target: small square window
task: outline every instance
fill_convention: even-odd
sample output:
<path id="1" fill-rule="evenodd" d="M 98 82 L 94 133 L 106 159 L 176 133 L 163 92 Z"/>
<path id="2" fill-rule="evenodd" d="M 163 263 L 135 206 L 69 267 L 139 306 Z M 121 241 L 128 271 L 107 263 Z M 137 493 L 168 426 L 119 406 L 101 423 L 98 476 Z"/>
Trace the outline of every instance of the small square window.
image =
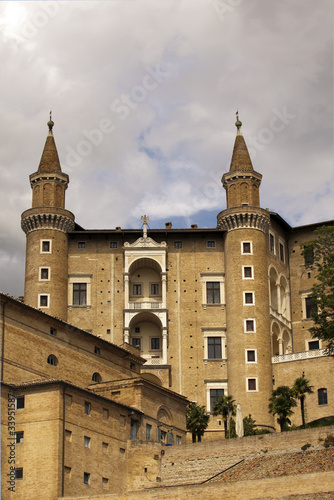
<path id="1" fill-rule="evenodd" d="M 133 295 L 140 296 L 141 294 L 141 284 L 134 284 L 133 287 Z"/>
<path id="2" fill-rule="evenodd" d="M 25 396 L 18 396 L 16 399 L 16 407 L 17 411 L 19 409 L 24 409 L 25 405 Z"/>
<path id="3" fill-rule="evenodd" d="M 40 279 L 43 280 L 48 280 L 49 278 L 49 268 L 41 268 L 40 271 Z"/>
<path id="4" fill-rule="evenodd" d="M 255 363 L 256 361 L 256 354 L 255 350 L 248 350 L 246 351 L 247 357 L 247 362 L 250 363 Z"/>
<path id="5" fill-rule="evenodd" d="M 252 270 L 253 271 L 251 266 L 244 266 L 243 269 L 243 277 L 246 278 L 252 278 L 253 276 Z"/>
<path id="6" fill-rule="evenodd" d="M 86 448 L 90 448 L 91 438 L 86 436 L 84 436 L 84 447 Z"/>
<path id="7" fill-rule="evenodd" d="M 109 334 L 111 333 L 110 329 L 107 329 L 106 333 Z"/>
<path id="8" fill-rule="evenodd" d="M 110 243 L 110 248 L 117 248 L 117 242 L 113 241 L 111 242 Z"/>
<path id="9" fill-rule="evenodd" d="M 102 477 L 102 484 L 104 488 L 108 488 L 109 484 L 109 479 L 104 477 Z"/>
<path id="10" fill-rule="evenodd" d="M 64 470 L 65 474 L 71 474 L 71 467 L 64 466 Z"/>
<path id="11" fill-rule="evenodd" d="M 78 249 L 84 249 L 85 247 L 85 242 L 78 242 Z"/>
<path id="12" fill-rule="evenodd" d="M 49 296 L 47 295 L 39 295 L 39 307 L 48 307 L 49 305 Z"/>
<path id="13" fill-rule="evenodd" d="M 90 415 L 91 409 L 91 403 L 87 402 L 85 402 L 84 405 L 84 412 L 86 415 Z"/>
<path id="14" fill-rule="evenodd" d="M 41 253 L 51 253 L 51 240 L 41 240 Z"/>
<path id="15" fill-rule="evenodd" d="M 248 391 L 256 391 L 257 389 L 256 378 L 249 378 L 248 377 L 247 382 Z"/>
<path id="16" fill-rule="evenodd" d="M 210 248 L 214 248 L 215 246 L 215 241 L 207 241 L 207 247 Z"/>
<path id="17" fill-rule="evenodd" d="M 23 478 L 23 468 L 15 468 L 15 480 L 22 480 Z"/>
<path id="18" fill-rule="evenodd" d="M 24 432 L 22 431 L 17 431 L 19 432 L 15 432 L 15 443 L 18 444 L 22 444 L 24 441 Z"/>
<path id="19" fill-rule="evenodd" d="M 182 241 L 175 241 L 174 244 L 174 248 L 179 249 L 183 248 L 182 247 Z"/>
<path id="20" fill-rule="evenodd" d="M 255 304 L 254 303 L 254 296 L 253 292 L 244 292 L 244 304 L 249 305 Z"/>
<path id="21" fill-rule="evenodd" d="M 103 453 L 104 453 L 108 454 L 109 448 L 109 444 L 106 442 L 102 442 L 102 449 Z"/>
<path id="22" fill-rule="evenodd" d="M 242 253 L 245 254 L 251 254 L 252 252 L 252 247 L 251 242 L 242 242 Z"/>
<path id="23" fill-rule="evenodd" d="M 135 333 L 140 333 L 140 327 L 135 327 Z"/>
<path id="24" fill-rule="evenodd" d="M 89 485 L 90 483 L 90 473 L 84 472 L 84 484 L 85 484 Z"/>
<path id="25" fill-rule="evenodd" d="M 151 338 L 151 350 L 160 350 L 160 338 Z"/>
<path id="26" fill-rule="evenodd" d="M 71 442 L 72 440 L 72 431 L 68 430 L 65 429 L 65 437 L 66 441 Z"/>
<path id="27" fill-rule="evenodd" d="M 313 350 L 318 350 L 320 348 L 319 341 L 320 340 L 315 340 L 313 341 L 309 341 L 308 343 L 308 347 L 310 351 Z"/>
<path id="28" fill-rule="evenodd" d="M 248 332 L 255 332 L 255 320 L 251 319 L 246 319 L 245 322 L 245 331 Z"/>

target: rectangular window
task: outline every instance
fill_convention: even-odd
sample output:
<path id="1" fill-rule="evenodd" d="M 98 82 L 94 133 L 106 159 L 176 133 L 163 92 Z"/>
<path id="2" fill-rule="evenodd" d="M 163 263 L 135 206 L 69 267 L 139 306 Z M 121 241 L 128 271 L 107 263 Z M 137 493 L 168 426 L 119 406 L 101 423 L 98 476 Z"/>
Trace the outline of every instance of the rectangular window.
<path id="1" fill-rule="evenodd" d="M 146 425 L 146 440 L 151 440 L 152 426 L 153 425 L 147 424 Z"/>
<path id="2" fill-rule="evenodd" d="M 51 253 L 51 240 L 41 240 L 41 244 L 40 251 L 42 253 Z"/>
<path id="3" fill-rule="evenodd" d="M 87 283 L 73 283 L 73 305 L 86 305 L 87 303 Z"/>
<path id="4" fill-rule="evenodd" d="M 252 254 L 252 243 L 250 242 L 242 242 L 242 254 Z"/>
<path id="5" fill-rule="evenodd" d="M 85 242 L 78 242 L 78 249 L 84 249 L 85 247 Z"/>
<path id="6" fill-rule="evenodd" d="M 84 406 L 84 412 L 86 415 L 90 415 L 91 409 L 91 403 L 85 401 Z"/>
<path id="7" fill-rule="evenodd" d="M 254 304 L 254 293 L 252 292 L 244 292 L 244 304 L 246 305 L 250 305 Z"/>
<path id="8" fill-rule="evenodd" d="M 243 278 L 248 279 L 254 278 L 253 277 L 253 270 L 252 266 L 243 266 Z"/>
<path id="9" fill-rule="evenodd" d="M 23 396 L 19 396 L 17 397 L 16 398 L 16 407 L 17 411 L 19 409 L 24 409 L 25 405 L 25 397 Z"/>
<path id="10" fill-rule="evenodd" d="M 160 350 L 160 338 L 151 338 L 151 350 Z"/>
<path id="11" fill-rule="evenodd" d="M 19 432 L 15 432 L 15 443 L 18 444 L 22 444 L 24 441 L 24 432 L 22 431 L 17 431 Z"/>
<path id="12" fill-rule="evenodd" d="M 310 297 L 306 297 L 305 300 L 305 307 L 306 319 L 310 319 L 315 308 L 314 305 L 313 299 Z"/>
<path id="13" fill-rule="evenodd" d="M 86 448 L 90 448 L 90 446 L 91 438 L 86 436 L 84 436 L 84 447 Z"/>
<path id="14" fill-rule="evenodd" d="M 312 265 L 314 262 L 314 249 L 311 247 L 305 247 L 304 245 L 304 264 L 307 265 Z"/>
<path id="15" fill-rule="evenodd" d="M 154 284 L 156 283 L 152 284 L 151 285 L 151 295 L 159 295 L 159 284 Z"/>
<path id="16" fill-rule="evenodd" d="M 72 395 L 68 394 L 65 394 L 65 402 L 66 406 L 70 407 L 72 404 Z"/>
<path id="17" fill-rule="evenodd" d="M 310 351 L 313 350 L 318 350 L 320 348 L 319 344 L 319 340 L 315 340 L 313 341 L 309 341 L 308 343 L 308 347 Z"/>
<path id="18" fill-rule="evenodd" d="M 15 480 L 22 480 L 23 478 L 23 468 L 15 468 Z"/>
<path id="19" fill-rule="evenodd" d="M 103 411 L 103 420 L 106 421 L 109 419 L 109 410 L 104 408 Z"/>
<path id="20" fill-rule="evenodd" d="M 175 241 L 174 244 L 174 248 L 178 249 L 182 248 L 182 241 Z"/>
<path id="21" fill-rule="evenodd" d="M 40 279 L 43 280 L 49 280 L 49 268 L 40 268 Z"/>
<path id="22" fill-rule="evenodd" d="M 280 241 L 279 246 L 279 254 L 281 262 L 285 263 L 285 255 L 284 246 Z"/>
<path id="23" fill-rule="evenodd" d="M 254 350 L 246 350 L 246 362 L 249 363 L 255 363 L 256 361 L 256 351 Z"/>
<path id="24" fill-rule="evenodd" d="M 66 441 L 71 442 L 72 440 L 72 431 L 68 430 L 65 429 L 65 437 Z"/>
<path id="25" fill-rule="evenodd" d="M 210 411 L 213 412 L 214 408 L 214 404 L 220 397 L 224 395 L 224 389 L 210 389 Z"/>
<path id="26" fill-rule="evenodd" d="M 45 307 L 45 308 L 49 307 L 49 296 L 48 294 L 44 295 L 39 294 L 39 307 Z"/>
<path id="27" fill-rule="evenodd" d="M 132 345 L 138 349 L 140 350 L 141 348 L 141 339 L 139 338 L 132 338 Z"/>
<path id="28" fill-rule="evenodd" d="M 109 485 L 109 479 L 104 477 L 102 477 L 102 482 L 103 488 L 106 488 L 107 489 Z"/>
<path id="29" fill-rule="evenodd" d="M 64 470 L 65 474 L 71 474 L 71 467 L 64 466 Z"/>
<path id="30" fill-rule="evenodd" d="M 248 378 L 247 381 L 247 390 L 250 391 L 256 391 L 257 389 L 257 382 L 256 378 Z"/>
<path id="31" fill-rule="evenodd" d="M 207 243 L 207 247 L 210 248 L 214 248 L 215 246 L 215 241 L 208 241 Z"/>
<path id="32" fill-rule="evenodd" d="M 221 359 L 222 357 L 222 346 L 221 337 L 209 337 L 207 338 L 208 346 L 208 359 Z"/>
<path id="33" fill-rule="evenodd" d="M 141 284 L 134 284 L 133 287 L 133 295 L 140 296 L 141 294 Z"/>
<path id="34" fill-rule="evenodd" d="M 325 388 L 320 388 L 322 389 L 318 389 L 318 405 L 327 405 L 328 403 L 327 393 L 327 389 Z"/>
<path id="35" fill-rule="evenodd" d="M 98 355 L 100 355 L 100 348 L 95 346 L 94 349 L 94 353 Z"/>
<path id="36" fill-rule="evenodd" d="M 117 248 L 117 242 L 112 241 L 111 243 L 110 241 L 110 248 Z"/>
<path id="37" fill-rule="evenodd" d="M 174 443 L 174 436 L 172 432 L 168 432 L 167 435 L 167 444 L 169 445 L 173 445 Z"/>
<path id="38" fill-rule="evenodd" d="M 206 286 L 207 304 L 219 304 L 221 303 L 220 294 L 220 282 L 206 282 Z"/>
<path id="39" fill-rule="evenodd" d="M 56 336 L 57 330 L 55 328 L 51 327 L 50 330 L 50 335 L 55 336 Z"/>
<path id="40" fill-rule="evenodd" d="M 178 436 L 177 434 L 176 439 L 176 445 L 181 445 L 181 436 Z"/>
<path id="41" fill-rule="evenodd" d="M 246 333 L 255 332 L 255 320 L 253 319 L 246 319 L 245 322 L 245 331 Z"/>
<path id="42" fill-rule="evenodd" d="M 271 253 L 275 254 L 275 238 L 273 234 L 271 233 L 269 233 L 269 248 Z"/>
<path id="43" fill-rule="evenodd" d="M 103 453 L 108 454 L 109 448 L 109 444 L 106 442 L 102 442 L 102 449 Z"/>
<path id="44" fill-rule="evenodd" d="M 85 484 L 89 485 L 90 483 L 90 473 L 84 472 L 84 484 Z"/>

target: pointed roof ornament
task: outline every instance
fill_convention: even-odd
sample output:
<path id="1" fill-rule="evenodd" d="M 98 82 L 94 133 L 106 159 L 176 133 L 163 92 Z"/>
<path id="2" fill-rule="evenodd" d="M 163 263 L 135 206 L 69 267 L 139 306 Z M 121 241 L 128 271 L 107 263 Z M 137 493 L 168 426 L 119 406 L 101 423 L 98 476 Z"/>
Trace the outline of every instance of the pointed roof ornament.
<path id="1" fill-rule="evenodd" d="M 47 124 L 49 129 L 48 136 L 47 136 L 44 148 L 40 162 L 38 172 L 61 172 L 61 168 L 58 154 L 52 130 L 55 123 L 52 120 L 52 111 L 50 111 L 50 118 Z"/>
<path id="2" fill-rule="evenodd" d="M 238 111 L 237 109 L 236 116 L 236 120 L 235 124 L 237 128 L 237 134 L 241 134 L 242 136 L 242 133 L 240 129 L 241 129 L 242 123 L 239 119 L 239 116 Z"/>
<path id="3" fill-rule="evenodd" d="M 236 120 L 235 124 L 237 128 L 237 135 L 235 141 L 231 162 L 230 167 L 230 172 L 235 171 L 254 171 L 245 140 L 241 131 L 242 122 L 239 119 L 239 114 L 237 110 L 236 115 Z"/>

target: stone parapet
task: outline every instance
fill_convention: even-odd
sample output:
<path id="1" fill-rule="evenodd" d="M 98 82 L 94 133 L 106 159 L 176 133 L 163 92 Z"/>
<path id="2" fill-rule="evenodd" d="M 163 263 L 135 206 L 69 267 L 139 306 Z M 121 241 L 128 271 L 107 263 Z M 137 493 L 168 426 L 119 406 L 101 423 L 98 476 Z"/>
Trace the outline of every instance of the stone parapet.
<path id="1" fill-rule="evenodd" d="M 46 207 L 40 208 L 38 207 L 24 211 L 21 218 L 21 227 L 26 234 L 39 229 L 52 229 L 64 232 L 65 233 L 74 230 L 74 216 L 71 212 L 64 209 L 56 209 L 52 207 Z"/>
<path id="2" fill-rule="evenodd" d="M 261 208 L 252 206 L 241 206 L 239 207 L 226 209 L 219 213 L 217 217 L 217 228 L 229 231 L 237 229 L 251 228 L 260 230 L 266 233 L 270 225 L 270 216 L 269 212 Z"/>

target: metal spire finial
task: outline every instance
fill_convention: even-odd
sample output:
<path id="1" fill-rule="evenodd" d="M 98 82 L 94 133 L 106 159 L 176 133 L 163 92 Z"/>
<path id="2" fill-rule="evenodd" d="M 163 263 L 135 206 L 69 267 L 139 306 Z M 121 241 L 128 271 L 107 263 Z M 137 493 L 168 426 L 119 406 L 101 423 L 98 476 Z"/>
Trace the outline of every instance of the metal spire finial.
<path id="1" fill-rule="evenodd" d="M 50 119 L 47 124 L 49 128 L 49 133 L 53 134 L 52 133 L 52 129 L 54 125 L 54 122 L 52 120 L 52 110 L 50 110 Z"/>

